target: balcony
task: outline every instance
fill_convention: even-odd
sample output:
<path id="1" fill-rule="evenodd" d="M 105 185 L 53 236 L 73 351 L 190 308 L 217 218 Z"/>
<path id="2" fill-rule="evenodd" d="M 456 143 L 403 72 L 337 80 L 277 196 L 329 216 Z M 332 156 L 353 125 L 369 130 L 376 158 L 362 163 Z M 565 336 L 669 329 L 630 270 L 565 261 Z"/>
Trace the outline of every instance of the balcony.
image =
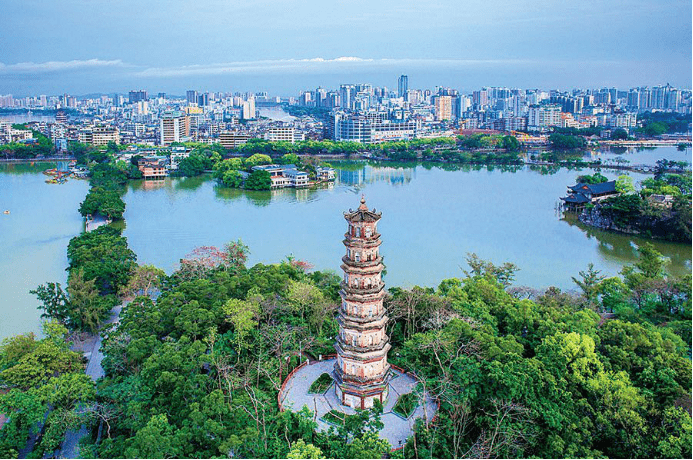
<path id="1" fill-rule="evenodd" d="M 342 343 L 339 339 L 335 344 L 335 348 L 339 356 L 357 361 L 367 361 L 383 359 L 387 359 L 387 354 L 391 348 L 390 344 L 386 342 L 384 346 L 381 349 L 367 350 L 356 347 L 346 345 L 342 348 Z M 352 351 L 356 349 L 357 351 Z"/>
<path id="2" fill-rule="evenodd" d="M 376 375 L 368 377 L 363 377 L 349 374 L 343 371 L 344 370 L 335 366 L 335 374 L 339 383 L 355 384 L 360 386 L 377 385 L 385 384 L 389 380 L 391 367 L 387 363 L 383 371 Z M 367 387 L 362 390 L 367 391 Z"/>
<path id="3" fill-rule="evenodd" d="M 368 316 L 366 317 L 352 316 L 340 311 L 337 317 L 337 321 L 340 326 L 360 330 L 378 328 L 384 327 L 388 320 L 388 316 L 385 316 L 385 312 L 379 315 Z"/>
<path id="4" fill-rule="evenodd" d="M 343 262 L 347 267 L 363 268 L 367 268 L 376 267 L 381 264 L 382 260 L 381 256 L 371 260 L 366 260 L 356 261 L 351 259 L 346 255 L 341 258 Z M 380 266 L 379 270 L 381 270 L 385 267 Z"/>
<path id="5" fill-rule="evenodd" d="M 340 337 L 338 339 L 340 347 L 346 352 L 359 353 L 366 353 L 371 352 L 382 351 L 386 346 L 388 342 L 389 338 L 386 334 L 379 344 L 368 345 L 366 346 L 352 345 L 347 342 L 344 342 L 344 339 Z"/>
<path id="6" fill-rule="evenodd" d="M 370 248 L 379 246 L 381 244 L 380 235 L 378 233 L 376 237 L 366 238 L 357 238 L 351 236 L 347 233 L 343 242 L 344 246 L 355 247 L 366 247 Z"/>
<path id="7" fill-rule="evenodd" d="M 342 281 L 340 285 L 343 292 L 348 295 L 361 295 L 374 294 L 379 293 L 383 289 L 385 285 L 382 281 L 378 283 L 374 286 L 368 287 L 362 287 L 350 286 Z"/>

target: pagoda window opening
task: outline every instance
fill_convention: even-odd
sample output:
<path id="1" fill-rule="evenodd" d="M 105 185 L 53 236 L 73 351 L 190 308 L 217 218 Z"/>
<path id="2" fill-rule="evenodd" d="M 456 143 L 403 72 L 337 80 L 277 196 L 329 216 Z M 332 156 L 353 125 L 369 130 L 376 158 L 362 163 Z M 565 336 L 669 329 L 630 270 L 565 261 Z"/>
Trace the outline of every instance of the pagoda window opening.
<path id="1" fill-rule="evenodd" d="M 356 227 L 355 234 L 356 237 L 360 237 L 361 236 L 360 227 Z"/>
<path id="2" fill-rule="evenodd" d="M 365 230 L 365 237 L 370 238 L 372 234 L 372 230 L 371 227 L 366 227 Z"/>
<path id="3" fill-rule="evenodd" d="M 360 253 L 356 252 L 358 253 L 355 253 L 355 260 L 356 262 L 360 262 L 360 257 L 361 259 Z"/>

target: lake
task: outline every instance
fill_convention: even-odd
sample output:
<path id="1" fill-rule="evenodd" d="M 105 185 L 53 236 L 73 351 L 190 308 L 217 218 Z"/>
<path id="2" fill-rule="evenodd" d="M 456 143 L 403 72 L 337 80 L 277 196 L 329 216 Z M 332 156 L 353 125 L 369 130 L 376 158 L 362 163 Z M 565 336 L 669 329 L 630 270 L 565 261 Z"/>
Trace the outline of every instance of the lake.
<path id="1" fill-rule="evenodd" d="M 47 177 L 41 173 L 46 169 L 55 167 L 56 163 L 14 164 L 0 164 L 0 213 L 0 274 L 0 293 L 0 339 L 13 335 L 30 331 L 38 332 L 40 328 L 38 300 L 28 291 L 47 281 L 60 282 L 64 288 L 67 277 L 67 245 L 70 239 L 80 233 L 84 227 L 82 218 L 78 211 L 79 205 L 87 193 L 88 183 L 83 180 L 70 180 L 64 184 L 45 184 Z M 11 214 L 3 214 L 6 209 Z"/>
<path id="2" fill-rule="evenodd" d="M 336 183 L 312 189 L 249 192 L 218 187 L 208 176 L 204 177 L 131 182 L 124 197 L 126 204 L 124 233 L 141 264 L 153 264 L 171 273 L 183 257 L 199 246 L 219 246 L 239 238 L 250 247 L 249 264 L 278 262 L 289 256 L 310 262 L 316 269 L 338 271 L 344 251 L 342 241 L 346 226 L 342 212 L 356 208 L 363 193 L 369 206 L 383 212 L 379 227 L 387 271 L 386 286 L 437 286 L 442 279 L 463 276 L 468 252 L 495 263 L 512 262 L 520 267 L 514 284 L 541 288 L 554 285 L 567 290 L 575 287 L 570 279 L 591 262 L 606 275 L 614 275 L 637 258 L 637 248 L 645 239 L 591 229 L 562 216 L 556 206 L 577 175 L 592 172 L 561 169 L 552 174 L 543 174 L 525 166 L 510 168 L 466 168 L 392 163 L 334 162 L 338 174 Z M 0 165 L 0 208 L 12 210 L 10 215 L 0 215 L 0 234 L 3 240 L 0 268 L 6 275 L 2 280 L 0 337 L 39 329 L 37 300 L 27 291 L 46 281 L 65 281 L 67 241 L 82 230 L 83 224 L 77 210 L 87 191 L 87 182 L 72 180 L 63 185 L 45 185 L 44 165 Z M 691 270 L 691 245 L 654 241 L 656 248 L 670 259 L 670 272 L 681 275 Z M 636 183 L 648 175 L 631 174 Z M 607 170 L 602 172 L 611 179 L 617 175 Z M 660 159 L 662 152 L 651 152 Z"/>
<path id="3" fill-rule="evenodd" d="M 495 263 L 512 262 L 518 265 L 517 283 L 539 288 L 554 285 L 563 288 L 573 288 L 571 278 L 591 262 L 606 274 L 614 275 L 626 264 L 636 261 L 636 249 L 644 240 L 636 237 L 596 231 L 562 219 L 555 205 L 579 173 L 563 169 L 553 175 L 542 175 L 524 166 L 513 172 L 493 169 L 447 171 L 438 167 L 374 165 L 348 163 L 339 169 L 337 182 L 328 188 L 250 192 L 222 188 L 205 178 L 169 179 L 157 183 L 133 182 L 126 195 L 125 234 L 140 263 L 155 264 L 170 273 L 181 259 L 199 245 L 220 246 L 231 240 L 242 239 L 250 248 L 249 264 L 278 262 L 289 255 L 310 262 L 317 269 L 338 270 L 344 250 L 341 242 L 346 225 L 341 212 L 358 206 L 361 195 L 365 195 L 368 205 L 384 212 L 379 227 L 383 242 L 381 249 L 387 268 L 386 283 L 390 286 L 436 286 L 442 279 L 461 276 L 467 254 L 472 252 Z M 690 245 L 655 241 L 656 248 L 672 260 L 671 271 L 679 275 L 690 269 Z M 632 174 L 635 182 L 647 176 Z"/>

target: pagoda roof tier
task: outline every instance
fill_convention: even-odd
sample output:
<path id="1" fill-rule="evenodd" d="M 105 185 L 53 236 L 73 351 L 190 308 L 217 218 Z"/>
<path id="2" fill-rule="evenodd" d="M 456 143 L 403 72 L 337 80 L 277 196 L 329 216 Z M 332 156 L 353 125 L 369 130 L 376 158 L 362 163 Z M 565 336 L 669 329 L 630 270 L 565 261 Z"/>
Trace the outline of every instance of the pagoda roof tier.
<path id="1" fill-rule="evenodd" d="M 353 211 L 350 208 L 349 211 L 344 213 L 345 219 L 351 222 L 376 222 L 381 218 L 382 214 L 381 212 L 376 212 L 375 208 L 374 210 L 369 210 L 366 204 L 365 198 L 362 194 L 360 205 L 357 210 Z"/>
<path id="2" fill-rule="evenodd" d="M 347 233 L 345 233 L 345 239 L 343 240 L 343 244 L 348 247 L 353 248 L 372 248 L 380 246 L 382 242 L 379 238 L 380 234 L 376 234 L 374 237 L 368 238 L 359 238 L 353 237 Z"/>
<path id="3" fill-rule="evenodd" d="M 373 287 L 365 288 L 360 288 L 348 286 L 343 280 L 340 285 L 342 291 L 348 294 L 355 295 L 359 295 L 376 294 L 382 291 L 385 285 L 382 281 Z"/>
<path id="4" fill-rule="evenodd" d="M 382 260 L 383 260 L 382 256 L 378 256 L 375 260 L 367 260 L 358 262 L 351 259 L 345 255 L 342 259 L 344 265 L 341 267 L 343 270 L 345 265 L 351 268 L 369 268 L 382 265 Z"/>
<path id="5" fill-rule="evenodd" d="M 350 266 L 346 264 L 341 265 L 341 269 L 346 272 L 350 274 L 376 274 L 382 272 L 385 266 L 379 263 L 374 265 L 368 265 L 360 267 L 354 266 Z"/>
<path id="6" fill-rule="evenodd" d="M 362 295 L 360 294 L 356 294 L 352 292 L 347 292 L 342 289 L 339 293 L 343 299 L 348 301 L 360 303 L 368 302 L 377 301 L 384 299 L 385 295 L 385 291 L 383 290 L 375 294 L 366 294 Z"/>
<path id="7" fill-rule="evenodd" d="M 351 394 L 362 395 L 377 394 L 383 391 L 391 376 L 391 367 L 387 363 L 383 372 L 371 377 L 360 377 L 347 374 L 335 363 L 334 369 L 336 383 L 339 384 L 343 391 Z"/>
<path id="8" fill-rule="evenodd" d="M 337 317 L 337 321 L 342 327 L 355 330 L 362 331 L 373 329 L 381 329 L 387 322 L 389 318 L 385 315 L 384 311 L 380 316 L 370 317 L 359 317 L 347 315 L 340 311 Z"/>
<path id="9" fill-rule="evenodd" d="M 366 346 L 356 346 L 345 343 L 339 335 L 337 340 L 341 349 L 345 351 L 359 354 L 362 353 L 367 353 L 377 351 L 382 351 L 388 343 L 389 337 L 385 334 L 383 339 L 380 343 L 372 345 Z"/>
<path id="10" fill-rule="evenodd" d="M 342 348 L 340 343 L 338 340 L 335 344 L 335 348 L 337 352 L 340 357 L 350 359 L 356 361 L 376 361 L 382 359 L 387 359 L 387 353 L 391 349 L 391 345 L 388 342 L 382 349 L 365 352 L 354 352 L 350 350 L 346 350 Z"/>

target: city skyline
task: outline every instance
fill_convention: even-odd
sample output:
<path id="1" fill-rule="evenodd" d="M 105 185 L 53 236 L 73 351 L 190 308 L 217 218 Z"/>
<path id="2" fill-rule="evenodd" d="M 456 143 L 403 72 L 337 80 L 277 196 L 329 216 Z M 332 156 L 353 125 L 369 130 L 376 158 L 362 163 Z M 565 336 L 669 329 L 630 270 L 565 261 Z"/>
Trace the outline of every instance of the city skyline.
<path id="1" fill-rule="evenodd" d="M 409 74 L 409 87 L 451 86 L 464 91 L 483 86 L 535 87 L 565 89 L 576 87 L 627 87 L 668 83 L 681 88 L 691 88 L 691 4 L 679 1 L 652 3 L 630 0 L 610 2 L 608 10 L 594 0 L 571 5 L 534 2 L 530 5 L 509 5 L 499 1 L 468 2 L 462 7 L 446 1 L 422 8 L 409 2 L 379 2 L 376 6 L 360 2 L 324 4 L 315 2 L 256 2 L 239 6 L 215 1 L 194 4 L 151 1 L 146 9 L 124 0 L 101 5 L 74 0 L 54 5 L 12 1 L 5 7 L 4 41 L 0 56 L 0 92 L 21 95 L 67 92 L 77 94 L 124 92 L 137 87 L 180 95 L 193 86 L 203 91 L 264 91 L 283 96 L 319 86 L 335 86 L 346 81 L 366 81 L 378 86 L 397 87 L 397 75 Z"/>

